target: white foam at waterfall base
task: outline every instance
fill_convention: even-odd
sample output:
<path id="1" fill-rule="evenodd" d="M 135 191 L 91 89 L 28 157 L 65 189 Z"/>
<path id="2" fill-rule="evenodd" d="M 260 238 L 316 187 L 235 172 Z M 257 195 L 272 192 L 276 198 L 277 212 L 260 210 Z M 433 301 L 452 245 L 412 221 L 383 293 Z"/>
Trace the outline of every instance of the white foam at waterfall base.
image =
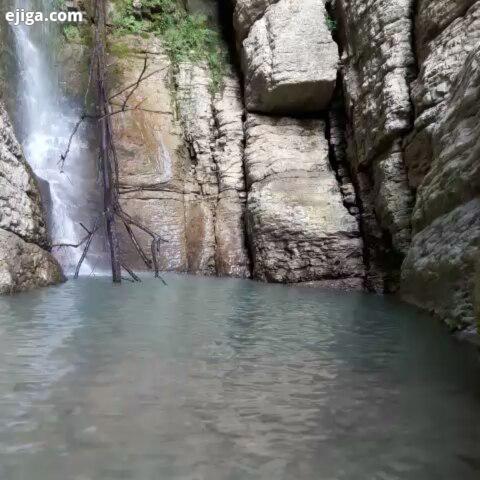
<path id="1" fill-rule="evenodd" d="M 83 108 L 66 97 L 59 83 L 53 57 L 53 48 L 55 36 L 63 35 L 57 26 L 46 24 L 36 24 L 32 26 L 19 25 L 12 27 L 18 71 L 17 123 L 25 156 L 39 180 L 43 201 L 47 214 L 50 234 L 53 244 L 77 244 L 86 234 L 80 223 L 90 228 L 101 211 L 100 190 L 96 173 L 96 149 L 88 135 L 88 125 L 82 125 L 73 140 L 62 172 L 59 163 L 61 154 L 65 152 L 72 132 Z M 81 275 L 103 270 L 104 242 L 100 237 L 92 244 L 90 252 L 82 267 Z M 73 273 L 82 253 L 82 248 L 63 248 L 54 248 L 54 253 L 67 274 Z M 13 8 L 39 9 L 39 3 L 26 0 L 15 0 Z M 40 2 L 44 10 L 52 6 L 49 1 Z"/>

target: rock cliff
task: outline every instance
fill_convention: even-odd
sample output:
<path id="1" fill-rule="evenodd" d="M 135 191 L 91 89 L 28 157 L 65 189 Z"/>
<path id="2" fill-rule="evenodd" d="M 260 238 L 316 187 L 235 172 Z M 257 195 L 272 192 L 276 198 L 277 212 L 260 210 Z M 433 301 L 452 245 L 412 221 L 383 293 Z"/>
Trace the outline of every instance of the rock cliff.
<path id="1" fill-rule="evenodd" d="M 475 264 L 480 255 L 480 110 L 480 46 L 471 52 L 454 82 L 447 98 L 444 102 L 442 118 L 438 119 L 431 135 L 433 150 L 430 167 L 417 191 L 417 200 L 413 214 L 413 241 L 402 269 L 403 293 L 409 300 L 433 311 L 454 327 L 474 325 L 473 303 L 475 283 Z"/>
<path id="2" fill-rule="evenodd" d="M 480 254 L 478 237 L 479 159 L 476 149 L 478 138 L 478 46 L 480 33 L 479 14 L 480 2 L 468 0 L 373 0 L 369 1 L 337 0 L 333 6 L 339 25 L 338 39 L 342 52 L 342 73 L 347 122 L 348 157 L 363 209 L 362 213 L 369 274 L 378 278 L 372 266 L 385 278 L 391 268 L 395 271 L 400 267 L 398 262 L 391 263 L 382 253 L 396 253 L 403 262 L 399 284 L 404 298 L 435 313 L 455 329 L 473 325 L 474 265 Z"/>
<path id="3" fill-rule="evenodd" d="M 57 262 L 48 252 L 49 243 L 42 208 L 40 194 L 34 175 L 24 158 L 21 147 L 16 139 L 6 110 L 0 104 L 0 294 L 8 294 L 30 289 L 34 287 L 54 284 L 63 280 L 63 275 Z"/>
<path id="4" fill-rule="evenodd" d="M 146 41 L 141 52 L 153 52 L 163 73 L 149 87 L 147 82 L 137 90 L 138 100 L 155 98 L 155 88 L 164 92 L 148 107 L 161 113 L 135 112 L 135 126 L 123 124 L 132 139 L 157 135 L 139 146 L 129 167 L 121 167 L 130 176 L 150 157 L 152 164 L 125 181 L 124 199 L 128 210 L 156 226 L 170 241 L 164 247 L 164 267 L 201 273 L 246 276 L 273 282 L 304 282 L 385 292 L 400 291 L 406 299 L 435 313 L 456 329 L 474 324 L 474 263 L 479 254 L 478 225 L 477 87 L 478 2 L 457 0 L 303 0 L 232 0 L 230 19 L 214 14 L 213 0 L 186 2 L 194 11 L 207 13 L 210 19 L 233 25 L 234 48 L 241 74 L 229 66 L 223 89 L 213 95 L 208 88 L 209 71 L 206 65 L 185 63 L 174 69 L 162 51 L 162 40 Z M 143 65 L 140 57 L 121 70 L 124 74 L 134 68 L 122 82 L 134 79 Z"/>
<path id="5" fill-rule="evenodd" d="M 159 233 L 166 241 L 161 249 L 162 268 L 195 273 L 248 277 L 277 282 L 305 282 L 347 288 L 364 288 L 363 249 L 353 187 L 349 180 L 339 184 L 331 162 L 325 109 L 333 97 L 337 77 L 338 49 L 327 27 L 324 1 L 310 0 L 301 7 L 290 0 L 261 5 L 254 2 L 243 5 L 237 2 L 233 22 L 241 26 L 245 38 L 237 37 L 245 81 L 243 87 L 233 64 L 226 67 L 220 89 L 211 90 L 211 73 L 205 63 L 184 61 L 174 65 L 161 38 L 132 36 L 112 39 L 121 55 L 111 54 L 118 75 L 116 88 L 136 81 L 148 56 L 147 80 L 140 84 L 129 101 L 143 107 L 114 118 L 119 157 L 121 198 L 124 209 L 135 218 Z M 122 232 L 121 245 L 137 266 L 130 236 Z M 148 238 L 136 232 L 144 250 L 148 250 Z M 204 2 L 204 11 L 212 19 L 211 2 Z M 195 11 L 202 11 L 202 2 L 195 2 Z M 308 36 L 302 31 L 308 24 Z M 260 22 L 250 21 L 255 16 Z"/>
<path id="6" fill-rule="evenodd" d="M 401 293 L 405 299 L 436 314 L 453 328 L 473 329 L 480 250 L 479 115 L 480 95 L 480 0 L 265 0 L 186 0 L 181 3 L 194 14 L 205 14 L 209 28 L 219 36 L 200 30 L 197 36 L 219 44 L 207 54 L 194 51 L 199 45 L 156 28 L 135 33 L 139 21 L 148 27 L 156 15 L 173 13 L 162 10 L 168 2 L 121 0 L 130 16 L 120 25 L 129 35 L 110 32 L 110 63 L 114 77 L 112 92 L 137 81 L 146 64 L 145 79 L 129 94 L 127 90 L 113 100 L 120 107 L 126 99 L 136 107 L 113 117 L 119 163 L 120 199 L 126 212 L 162 236 L 161 263 L 163 269 L 213 275 L 227 275 L 273 281 Z M 2 223 L 26 241 L 46 245 L 44 227 L 31 219 L 39 217 L 37 196 L 23 193 L 32 190 L 27 177 L 17 190 L 15 204 L 25 205 L 21 222 L 15 209 L 2 204 Z M 120 231 L 121 248 L 134 268 L 144 267 L 135 252 L 131 232 Z M 181 15 L 170 19 L 181 19 L 188 28 L 204 28 L 203 20 Z M 135 229 L 133 236 L 147 252 L 148 238 Z M 220 68 L 220 50 L 230 50 Z M 172 0 L 171 9 L 181 5 Z"/>

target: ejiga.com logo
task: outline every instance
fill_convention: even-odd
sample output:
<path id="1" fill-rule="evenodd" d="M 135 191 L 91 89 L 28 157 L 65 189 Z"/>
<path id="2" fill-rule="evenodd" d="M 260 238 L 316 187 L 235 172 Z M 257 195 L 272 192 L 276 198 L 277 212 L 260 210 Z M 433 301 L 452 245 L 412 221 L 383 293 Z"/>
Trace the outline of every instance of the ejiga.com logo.
<path id="1" fill-rule="evenodd" d="M 78 11 L 53 11 L 47 14 L 41 11 L 32 11 L 24 9 L 17 9 L 5 13 L 5 18 L 7 22 L 15 26 L 22 24 L 29 26 L 33 25 L 35 23 L 47 22 L 70 23 L 79 23 L 84 21 L 84 12 Z"/>

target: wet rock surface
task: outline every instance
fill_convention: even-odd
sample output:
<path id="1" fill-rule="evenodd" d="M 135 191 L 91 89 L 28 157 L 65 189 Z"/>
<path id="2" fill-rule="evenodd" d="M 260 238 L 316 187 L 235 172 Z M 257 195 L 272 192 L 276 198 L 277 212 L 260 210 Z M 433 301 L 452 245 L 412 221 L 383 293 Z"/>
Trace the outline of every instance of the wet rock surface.
<path id="1" fill-rule="evenodd" d="M 229 75 L 221 92 L 212 94 L 210 75 L 206 66 L 183 63 L 174 76 L 171 63 L 158 40 L 151 38 L 146 40 L 131 36 L 126 42 L 130 52 L 126 57 L 116 59 L 121 76 L 119 84 L 134 83 L 143 69 L 145 54 L 149 57 L 147 74 L 157 72 L 141 83 L 131 98 L 132 103 L 143 101 L 142 109 L 122 115 L 114 120 L 118 145 L 122 206 L 131 216 L 167 240 L 162 244 L 160 259 L 162 269 L 213 275 L 249 276 L 249 260 L 247 255 L 243 222 L 245 195 L 243 172 L 243 108 L 238 80 L 233 75 Z M 121 245 L 129 262 L 138 268 L 144 268 L 127 234 L 124 230 L 121 235 Z M 145 251 L 149 252 L 149 237 L 141 232 L 135 232 Z"/>
<path id="2" fill-rule="evenodd" d="M 247 210 L 247 226 L 252 252 L 255 277 L 273 282 L 302 282 L 315 281 L 332 286 L 344 285 L 353 288 L 362 288 L 364 275 L 362 243 L 356 218 L 350 214 L 343 204 L 341 193 L 328 159 L 328 144 L 325 138 L 325 123 L 319 120 L 303 120 L 288 118 L 275 118 L 249 114 L 246 124 L 247 141 L 245 155 L 246 176 L 249 187 Z"/>
<path id="3" fill-rule="evenodd" d="M 50 286 L 61 282 L 65 280 L 61 269 L 58 263 L 52 255 L 34 243 L 28 243 L 18 236 L 13 233 L 0 229 L 0 294 L 11 294 L 39 287 Z"/>
<path id="4" fill-rule="evenodd" d="M 41 202 L 40 192 L 32 171 L 24 157 L 22 149 L 16 138 L 6 110 L 0 104 L 0 228 L 11 231 L 29 242 L 37 243 L 43 246 L 48 246 L 48 240 Z"/>
<path id="5" fill-rule="evenodd" d="M 409 82 L 413 77 L 415 60 L 412 49 L 412 0 L 361 0 L 340 0 L 335 2 L 334 13 L 338 23 L 338 38 L 342 52 L 342 66 L 341 73 L 347 118 L 348 161 L 361 208 L 361 220 L 366 247 L 367 284 L 370 289 L 382 292 L 394 290 L 398 287 L 397 274 L 402 257 L 408 248 L 410 240 L 410 217 L 413 204 L 413 196 L 408 185 L 402 146 L 403 137 L 411 127 L 412 108 L 409 91 Z"/>
<path id="6" fill-rule="evenodd" d="M 55 259 L 45 250 L 49 245 L 39 189 L 33 173 L 23 155 L 22 149 L 16 138 L 6 110 L 0 104 L 0 294 L 6 294 L 52 284 L 60 282 L 63 278 L 61 270 Z"/>
<path id="7" fill-rule="evenodd" d="M 461 327 L 475 323 L 473 310 L 476 260 L 480 257 L 480 163 L 477 158 L 480 147 L 480 122 L 478 106 L 480 102 L 480 48 L 477 47 L 468 57 L 445 103 L 444 113 L 433 133 L 434 154 L 431 166 L 418 191 L 413 218 L 414 235 L 412 245 L 402 269 L 404 295 L 410 300 L 418 304 L 427 304 L 429 308 L 455 327 Z"/>

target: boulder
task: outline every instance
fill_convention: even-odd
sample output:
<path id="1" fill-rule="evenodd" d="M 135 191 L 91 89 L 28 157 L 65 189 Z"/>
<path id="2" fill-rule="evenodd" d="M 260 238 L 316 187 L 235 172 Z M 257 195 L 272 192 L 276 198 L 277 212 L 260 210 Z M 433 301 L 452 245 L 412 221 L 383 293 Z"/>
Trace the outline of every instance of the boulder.
<path id="1" fill-rule="evenodd" d="M 26 242 L 21 238 L 13 233 L 0 228 L 0 294 L 11 294 L 36 288 L 53 285 L 61 282 L 65 280 L 61 268 L 52 255 L 35 244 Z"/>
<path id="2" fill-rule="evenodd" d="M 319 111 L 325 109 L 331 101 L 336 82 L 339 57 L 338 49 L 327 26 L 327 15 L 323 0 L 280 0 L 267 8 L 262 16 L 252 26 L 242 46 L 242 66 L 245 78 L 245 101 L 247 109 L 252 112 L 293 114 Z"/>
<path id="3" fill-rule="evenodd" d="M 249 189 L 247 207 L 247 228 L 253 260 L 255 278 L 275 282 L 315 282 L 319 285 L 338 287 L 362 288 L 364 272 L 363 259 L 363 246 L 356 218 L 349 213 L 343 202 L 338 183 L 330 166 L 328 156 L 328 144 L 325 138 L 325 126 L 323 121 L 268 117 L 250 114 L 246 123 L 246 134 L 245 167 Z"/>

